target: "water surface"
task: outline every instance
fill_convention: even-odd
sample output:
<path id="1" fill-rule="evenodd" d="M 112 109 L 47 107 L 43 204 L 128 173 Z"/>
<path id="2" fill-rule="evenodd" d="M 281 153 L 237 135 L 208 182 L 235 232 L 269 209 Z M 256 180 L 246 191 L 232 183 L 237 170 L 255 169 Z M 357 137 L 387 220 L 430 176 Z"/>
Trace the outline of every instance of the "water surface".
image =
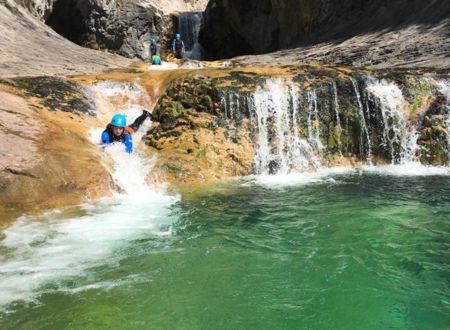
<path id="1" fill-rule="evenodd" d="M 3 305 L 0 314 L 0 329 L 143 329 L 447 329 L 450 325 L 449 270 L 450 224 L 450 176 L 399 176 L 354 173 L 328 175 L 304 184 L 274 186 L 250 180 L 234 182 L 184 195 L 175 203 L 168 203 L 160 222 L 163 230 L 132 230 L 128 227 L 122 238 L 116 226 L 112 245 L 97 258 L 78 258 L 76 264 L 82 271 L 53 277 L 33 289 L 33 299 L 13 301 Z M 0 249 L 4 261 L 15 260 L 14 250 Z M 10 275 L 9 280 L 18 280 L 23 275 L 18 272 Z M 42 241 L 48 240 L 52 233 L 43 231 Z M 143 216 L 140 211 L 138 225 L 142 226 Z M 103 235 L 108 235 L 109 228 L 105 225 Z M 109 241 L 104 239 L 100 246 L 108 245 Z M 74 258 L 74 253 L 67 253 L 67 258 Z M 149 213 L 149 222 L 156 217 Z"/>

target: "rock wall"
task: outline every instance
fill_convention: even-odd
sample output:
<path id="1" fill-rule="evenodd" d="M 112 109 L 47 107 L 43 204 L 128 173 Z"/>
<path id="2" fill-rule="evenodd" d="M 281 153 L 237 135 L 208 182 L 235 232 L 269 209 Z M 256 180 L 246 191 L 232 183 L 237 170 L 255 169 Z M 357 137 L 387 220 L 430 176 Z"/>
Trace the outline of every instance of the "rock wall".
<path id="1" fill-rule="evenodd" d="M 83 48 L 63 38 L 25 9 L 11 0 L 7 0 L 3 3 L 0 2 L 0 29 L 2 33 L 0 40 L 0 77 L 49 75 L 70 75 L 104 71 L 111 68 L 125 67 L 130 65 L 130 61 L 122 57 L 106 53 Z"/>
<path id="2" fill-rule="evenodd" d="M 260 54 L 288 48 L 302 47 L 296 51 L 302 55 L 301 50 L 308 46 L 327 44 L 331 47 L 310 54 L 312 62 L 316 58 L 323 58 L 323 62 L 353 64 L 359 60 L 358 64 L 368 66 L 379 63 L 408 56 L 412 51 L 415 55 L 413 59 L 408 57 L 405 61 L 413 65 L 415 61 L 430 57 L 436 58 L 450 50 L 447 33 L 450 16 L 450 3 L 446 1 L 396 0 L 392 1 L 382 0 L 369 1 L 353 0 L 334 1 L 328 0 L 301 0 L 297 1 L 253 0 L 246 1 L 232 0 L 212 0 L 206 10 L 203 28 L 200 34 L 200 41 L 214 59 L 231 57 L 247 54 Z M 333 56 L 338 46 L 345 41 L 358 36 L 362 38 L 353 40 L 343 47 L 342 58 Z M 367 53 L 374 48 L 377 56 L 373 58 L 367 58 Z M 297 56 L 297 60 L 303 60 L 304 56 Z M 345 56 L 350 56 L 351 60 L 346 60 Z"/>
<path id="3" fill-rule="evenodd" d="M 130 58 L 147 58 L 148 54 L 147 46 L 150 37 L 157 38 L 162 46 L 168 45 L 174 31 L 174 14 L 185 11 L 203 11 L 206 5 L 206 0 L 185 0 L 171 1 L 137 0 L 127 1 L 105 0 L 23 0 L 25 5 L 61 35 L 80 45 L 96 49 L 108 49 Z"/>
<path id="4" fill-rule="evenodd" d="M 436 75 L 419 72 L 389 71 L 351 71 L 346 68 L 338 68 L 315 66 L 294 66 L 282 68 L 244 68 L 196 74 L 175 80 L 157 105 L 153 113 L 153 120 L 156 124 L 147 134 L 146 143 L 158 151 L 159 167 L 168 174 L 171 182 L 188 182 L 240 175 L 281 173 L 313 170 L 322 166 L 374 164 L 421 162 L 425 164 L 450 165 L 449 119 L 450 91 L 449 75 L 444 73 Z"/>

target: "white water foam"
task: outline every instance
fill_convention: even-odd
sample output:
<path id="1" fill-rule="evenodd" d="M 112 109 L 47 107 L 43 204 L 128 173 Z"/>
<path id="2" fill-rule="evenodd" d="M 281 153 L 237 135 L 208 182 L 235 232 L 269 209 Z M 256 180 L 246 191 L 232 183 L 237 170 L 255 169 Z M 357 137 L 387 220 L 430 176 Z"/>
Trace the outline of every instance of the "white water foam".
<path id="1" fill-rule="evenodd" d="M 311 172 L 305 172 L 269 175 L 270 174 L 253 175 L 242 178 L 243 185 L 260 185 L 274 189 L 293 186 L 300 186 L 321 183 L 335 183 L 339 181 L 339 176 L 346 175 L 354 175 L 358 174 L 375 175 L 402 177 L 446 176 L 450 176 L 450 167 L 438 166 L 427 166 L 413 161 L 413 163 L 408 163 L 396 165 L 392 164 L 375 166 L 367 165 L 359 168 L 345 167 L 333 167 L 327 168 L 323 167 Z"/>
<path id="2" fill-rule="evenodd" d="M 255 175 L 243 178 L 245 184 L 247 183 L 261 185 L 273 188 L 279 188 L 293 186 L 299 186 L 324 182 L 335 182 L 334 176 L 356 173 L 355 168 L 345 167 L 332 167 L 328 168 L 321 168 L 311 172 L 304 172 L 281 174 L 271 175 L 267 174 Z"/>
<path id="3" fill-rule="evenodd" d="M 450 175 L 450 167 L 438 166 L 430 166 L 424 165 L 418 162 L 410 162 L 408 163 L 383 165 L 371 166 L 366 166 L 362 167 L 362 172 L 370 174 L 376 174 L 392 176 L 445 176 Z"/>
<path id="4" fill-rule="evenodd" d="M 161 71 L 172 70 L 176 70 L 180 68 L 180 67 L 178 64 L 170 62 L 165 62 L 165 61 L 160 64 L 162 65 L 150 65 L 148 70 L 151 71 Z"/>
<path id="5" fill-rule="evenodd" d="M 4 308 L 14 302 L 29 302 L 37 299 L 44 293 L 59 291 L 75 292 L 86 289 L 105 286 L 103 283 L 80 284 L 79 288 L 67 288 L 64 283 L 68 280 L 75 280 L 86 274 L 92 267 L 116 261 L 121 258 L 114 253 L 136 239 L 168 235 L 171 235 L 171 225 L 170 206 L 180 199 L 176 196 L 171 196 L 147 184 L 144 178 L 151 169 L 152 163 L 141 158 L 138 153 L 127 154 L 120 143 L 104 149 L 113 160 L 114 166 L 112 173 L 114 180 L 123 192 L 114 197 L 103 200 L 97 203 L 85 204 L 76 209 L 66 211 L 56 210 L 42 215 L 21 217 L 10 227 L 2 232 L 6 236 L 0 243 L 0 307 Z M 126 85 L 102 85 L 93 87 L 95 93 L 103 94 L 104 101 L 128 90 Z M 126 114 L 136 113 L 140 107 L 141 95 L 137 92 L 134 101 L 130 100 L 129 109 L 122 109 Z M 105 287 L 110 287 L 115 284 L 108 283 Z"/>

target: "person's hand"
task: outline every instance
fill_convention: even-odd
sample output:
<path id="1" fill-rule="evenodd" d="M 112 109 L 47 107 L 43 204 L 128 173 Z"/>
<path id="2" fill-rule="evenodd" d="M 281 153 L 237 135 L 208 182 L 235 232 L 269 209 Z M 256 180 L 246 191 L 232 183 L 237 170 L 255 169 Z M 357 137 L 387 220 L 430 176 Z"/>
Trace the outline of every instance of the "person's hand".
<path id="1" fill-rule="evenodd" d="M 147 118 L 151 118 L 151 113 L 147 110 L 143 110 L 143 114 L 145 114 Z"/>

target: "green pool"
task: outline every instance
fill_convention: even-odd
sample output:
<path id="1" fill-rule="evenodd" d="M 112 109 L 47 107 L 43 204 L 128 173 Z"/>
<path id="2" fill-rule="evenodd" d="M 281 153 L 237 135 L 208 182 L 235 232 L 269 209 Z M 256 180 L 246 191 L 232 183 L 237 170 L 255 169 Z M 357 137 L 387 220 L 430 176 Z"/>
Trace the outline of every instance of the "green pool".
<path id="1" fill-rule="evenodd" d="M 108 220 L 95 228 L 110 238 L 97 242 L 89 225 L 89 220 L 113 212 L 107 218 L 113 217 L 115 202 L 43 216 L 33 225 L 26 223 L 5 233 L 6 237 L 18 236 L 18 240 L 0 247 L 0 286 L 5 294 L 0 312 L 0 329 L 9 329 L 450 329 L 450 176 L 397 176 L 353 173 L 327 176 L 306 183 L 286 185 L 260 184 L 249 179 L 191 193 L 173 199 L 162 208 L 163 200 L 145 200 L 129 207 L 128 217 L 139 211 L 139 229 L 115 226 L 114 234 L 109 233 Z M 25 285 L 23 292 L 15 293 L 12 285 Z M 39 258 L 48 260 L 47 254 L 52 256 L 51 263 L 32 261 Z M 26 231 L 35 233 L 30 242 L 26 242 Z M 141 205 L 160 209 L 156 215 Z M 143 226 L 146 220 L 156 224 L 150 229 Z M 53 227 L 45 223 L 57 220 L 60 227 Z M 65 270 L 59 275 L 57 265 L 60 261 Z"/>

